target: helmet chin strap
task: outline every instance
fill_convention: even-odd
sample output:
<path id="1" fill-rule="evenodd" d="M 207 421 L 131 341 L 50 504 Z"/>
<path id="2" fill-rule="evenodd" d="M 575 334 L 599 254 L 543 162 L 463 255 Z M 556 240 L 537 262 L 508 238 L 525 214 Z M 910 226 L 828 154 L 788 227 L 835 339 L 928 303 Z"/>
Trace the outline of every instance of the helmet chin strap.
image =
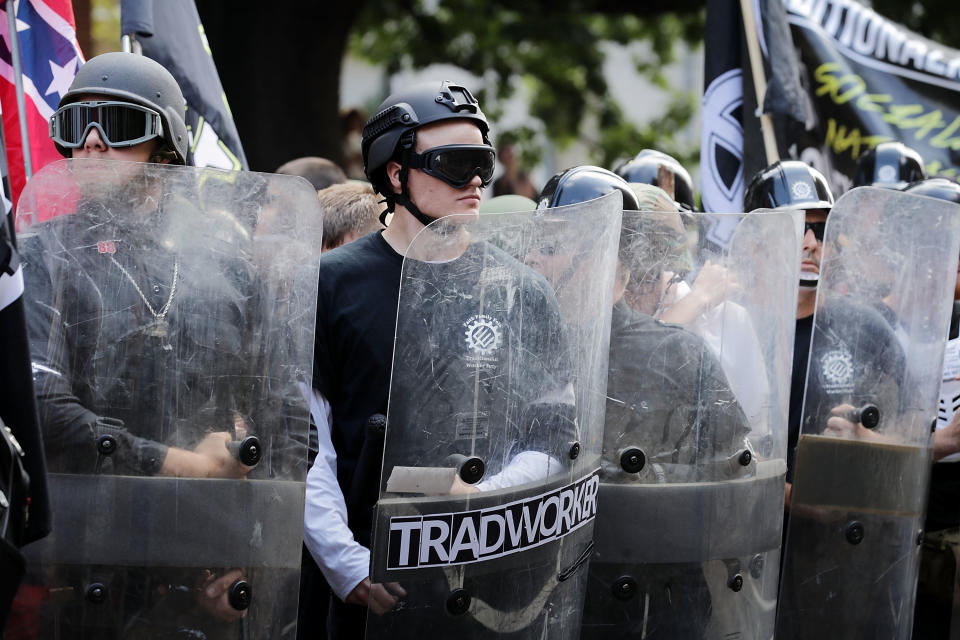
<path id="1" fill-rule="evenodd" d="M 409 197 L 406 186 L 406 179 L 402 180 L 403 193 L 394 196 L 394 200 L 401 205 L 408 211 L 425 227 L 437 219 L 422 213 L 417 206 L 412 201 Z M 405 174 L 406 169 L 402 170 Z"/>
<path id="2" fill-rule="evenodd" d="M 406 209 L 423 225 L 427 226 L 437 219 L 423 213 L 413 202 L 409 193 L 407 181 L 409 172 L 410 156 L 415 145 L 415 131 L 409 131 L 403 135 L 400 141 L 400 145 L 402 149 L 400 172 L 398 176 L 401 188 L 401 193 L 392 195 L 394 202 L 400 204 Z"/>

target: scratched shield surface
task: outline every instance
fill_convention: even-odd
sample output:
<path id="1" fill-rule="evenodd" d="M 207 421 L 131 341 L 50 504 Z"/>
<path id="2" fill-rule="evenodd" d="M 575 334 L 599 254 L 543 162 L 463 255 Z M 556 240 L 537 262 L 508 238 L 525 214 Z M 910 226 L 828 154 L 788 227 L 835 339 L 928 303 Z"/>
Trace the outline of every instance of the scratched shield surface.
<path id="1" fill-rule="evenodd" d="M 445 217 L 423 230 L 411 244 L 404 260 L 378 505 L 374 519 L 372 581 L 399 583 L 406 593 L 394 610 L 382 616 L 368 615 L 368 638 L 420 637 L 426 634 L 463 638 L 577 638 L 597 503 L 610 318 L 621 205 L 619 193 L 586 203 L 517 214 Z"/>
<path id="2" fill-rule="evenodd" d="M 44 638 L 137 637 L 276 638 L 296 620 L 309 411 L 300 387 L 310 382 L 322 221 L 315 193 L 304 181 L 286 176 L 114 161 L 66 160 L 49 165 L 32 178 L 19 203 L 30 346 L 56 525 L 53 534 L 26 550 L 30 566 L 27 593 L 43 593 L 20 603 Z M 223 601 L 205 599 L 203 590 L 215 582 L 224 589 Z"/>
<path id="3" fill-rule="evenodd" d="M 771 638 L 774 630 L 781 531 L 791 356 L 797 297 L 801 212 L 792 211 L 728 214 L 624 211 L 619 259 L 625 282 L 623 296 L 614 307 L 611 332 L 607 402 L 598 515 L 581 638 Z M 710 231 L 722 228 L 728 232 L 723 245 L 709 240 Z"/>
<path id="4" fill-rule="evenodd" d="M 778 615 L 778 638 L 910 638 L 930 461 L 930 433 L 936 418 L 945 340 L 947 336 L 960 240 L 958 233 L 960 207 L 943 201 L 877 188 L 856 188 L 838 199 L 827 221 L 794 475 Z"/>

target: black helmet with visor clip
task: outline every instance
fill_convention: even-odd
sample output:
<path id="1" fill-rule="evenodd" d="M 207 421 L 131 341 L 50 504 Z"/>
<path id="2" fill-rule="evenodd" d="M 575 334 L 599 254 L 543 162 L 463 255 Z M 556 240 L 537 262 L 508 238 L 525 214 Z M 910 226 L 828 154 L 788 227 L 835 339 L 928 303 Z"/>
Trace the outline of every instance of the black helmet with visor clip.
<path id="1" fill-rule="evenodd" d="M 387 208 L 380 217 L 382 222 L 398 202 L 425 226 L 434 220 L 420 211 L 410 198 L 407 185 L 407 177 L 410 169 L 418 169 L 457 188 L 463 188 L 478 174 L 485 187 L 492 181 L 496 155 L 489 139 L 489 125 L 474 96 L 464 86 L 448 81 L 417 84 L 389 96 L 379 107 L 363 128 L 361 146 L 365 174 L 376 192 L 384 196 Z M 476 125 L 482 134 L 483 145 L 446 145 L 426 150 L 422 153 L 416 153 L 416 130 L 428 124 L 457 119 L 466 120 Z M 401 190 L 399 194 L 394 192 L 386 175 L 386 166 L 391 160 L 398 162 L 401 168 L 399 176 Z"/>

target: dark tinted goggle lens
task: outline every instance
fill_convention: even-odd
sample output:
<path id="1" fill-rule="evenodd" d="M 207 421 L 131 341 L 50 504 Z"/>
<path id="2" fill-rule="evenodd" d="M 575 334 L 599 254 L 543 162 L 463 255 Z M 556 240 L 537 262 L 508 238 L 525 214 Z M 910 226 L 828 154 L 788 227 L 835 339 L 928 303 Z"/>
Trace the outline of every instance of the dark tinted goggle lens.
<path id="1" fill-rule="evenodd" d="M 815 238 L 819 241 L 823 240 L 826 222 L 805 222 L 805 228 L 804 233 L 809 230 L 809 231 L 813 231 Z"/>
<path id="2" fill-rule="evenodd" d="M 442 180 L 457 188 L 465 187 L 472 180 L 474 175 L 479 175 L 484 186 L 488 186 L 492 179 L 495 167 L 495 152 L 491 147 L 484 145 L 448 145 L 427 150 L 423 154 L 418 154 L 422 170 L 427 174 Z"/>
<path id="3" fill-rule="evenodd" d="M 67 105 L 58 110 L 52 118 L 51 127 L 51 137 L 58 143 L 65 147 L 76 148 L 81 146 L 91 126 L 96 126 L 100 132 L 104 142 L 111 146 L 132 146 L 161 135 L 160 119 L 157 113 L 147 108 L 125 103 L 109 102 L 81 102 Z"/>

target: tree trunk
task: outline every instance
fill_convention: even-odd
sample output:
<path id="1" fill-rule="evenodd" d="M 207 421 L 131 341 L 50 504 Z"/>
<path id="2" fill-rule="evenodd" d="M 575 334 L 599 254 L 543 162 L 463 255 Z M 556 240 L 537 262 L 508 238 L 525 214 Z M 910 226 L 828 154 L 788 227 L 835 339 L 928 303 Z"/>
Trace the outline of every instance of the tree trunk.
<path id="1" fill-rule="evenodd" d="M 296 3 L 295 7 L 277 7 L 248 0 L 238 0 L 225 5 L 218 0 L 197 0 L 197 6 L 251 170 L 272 171 L 288 160 L 303 156 L 320 156 L 342 163 L 342 139 L 339 114 L 339 88 L 341 67 L 349 33 L 364 0 L 341 3 L 313 2 Z"/>

